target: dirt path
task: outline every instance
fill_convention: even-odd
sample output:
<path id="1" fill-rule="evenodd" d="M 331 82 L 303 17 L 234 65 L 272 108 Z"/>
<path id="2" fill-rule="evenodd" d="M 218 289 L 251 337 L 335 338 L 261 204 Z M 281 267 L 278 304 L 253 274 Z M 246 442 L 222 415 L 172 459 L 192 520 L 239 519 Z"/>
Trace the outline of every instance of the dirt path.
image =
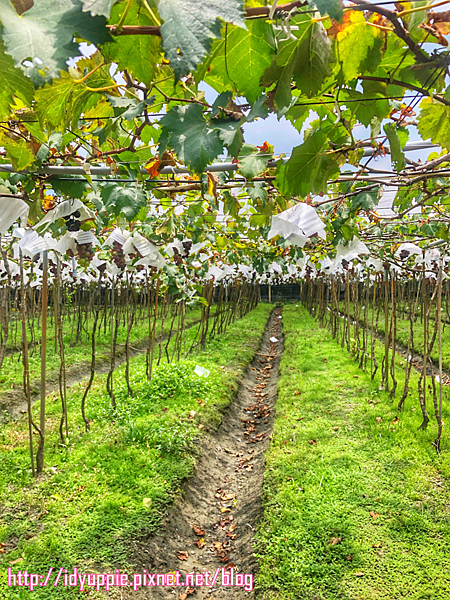
<path id="1" fill-rule="evenodd" d="M 235 578 L 237 573 L 257 575 L 258 565 L 254 555 L 253 541 L 258 521 L 262 514 L 261 499 L 265 460 L 264 454 L 269 445 L 272 433 L 280 363 L 283 347 L 281 309 L 272 311 L 259 351 L 243 378 L 237 395 L 224 415 L 220 428 L 206 440 L 193 474 L 186 482 L 182 493 L 169 510 L 158 535 L 151 535 L 133 543 L 134 573 L 166 573 L 179 571 L 182 583 L 188 573 L 203 574 L 208 570 L 211 582 L 218 568 L 219 572 L 215 586 L 199 587 L 194 586 L 149 587 L 123 592 L 123 598 L 135 600 L 171 598 L 178 600 L 249 599 L 254 597 L 247 578 L 247 591 L 243 586 L 221 587 L 221 569 L 231 575 L 231 566 Z M 269 339 L 274 336 L 280 341 L 272 343 Z"/>

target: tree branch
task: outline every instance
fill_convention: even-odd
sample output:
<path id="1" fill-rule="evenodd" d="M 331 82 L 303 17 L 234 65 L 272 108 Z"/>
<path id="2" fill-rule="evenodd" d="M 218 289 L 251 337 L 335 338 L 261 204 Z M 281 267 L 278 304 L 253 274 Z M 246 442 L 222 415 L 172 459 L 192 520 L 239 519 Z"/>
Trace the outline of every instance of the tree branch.
<path id="1" fill-rule="evenodd" d="M 425 54 L 418 44 L 415 43 L 410 37 L 408 33 L 399 22 L 398 13 L 374 4 L 370 6 L 370 11 L 382 15 L 393 24 L 395 34 L 401 39 L 402 39 L 414 54 L 420 63 L 425 63 L 430 62 L 431 59 Z M 367 1 L 361 0 L 354 0 L 354 2 L 357 6 L 352 7 L 356 10 L 367 10 Z"/>
<path id="2" fill-rule="evenodd" d="M 159 26 L 122 26 L 120 29 L 118 25 L 109 25 L 108 27 L 112 35 L 150 35 L 161 36 L 161 31 Z M 244 18 L 264 16 L 268 16 L 271 8 L 262 6 L 260 7 L 253 7 L 245 9 Z M 277 12 L 279 11 L 288 12 L 295 8 L 300 8 L 309 4 L 303 0 L 296 0 L 289 3 L 277 6 Z M 364 3 L 367 7 L 367 2 Z"/>
<path id="3" fill-rule="evenodd" d="M 362 80 L 377 81 L 388 84 L 392 84 L 395 85 L 418 92 L 425 96 L 431 97 L 434 99 L 447 106 L 450 106 L 450 100 L 445 99 L 442 95 L 438 94 L 432 94 L 431 92 L 424 88 L 398 80 L 394 79 L 392 80 L 388 77 L 364 76 L 359 76 L 358 79 Z M 382 99 L 382 97 L 379 98 Z"/>

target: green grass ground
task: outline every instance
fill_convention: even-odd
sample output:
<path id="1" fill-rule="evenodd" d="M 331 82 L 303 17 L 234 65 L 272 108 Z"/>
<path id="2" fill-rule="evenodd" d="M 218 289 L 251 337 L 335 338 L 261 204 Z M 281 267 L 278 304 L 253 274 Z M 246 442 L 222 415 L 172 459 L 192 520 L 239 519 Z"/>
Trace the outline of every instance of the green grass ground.
<path id="1" fill-rule="evenodd" d="M 63 329 L 63 338 L 65 351 L 66 369 L 74 368 L 81 369 L 90 364 L 91 344 L 89 336 L 84 329 L 77 345 L 70 345 L 76 337 L 71 333 L 72 325 L 71 320 L 66 318 Z M 5 356 L 0 374 L 0 395 L 12 389 L 22 389 L 23 381 L 23 367 L 21 355 L 18 351 Z M 48 381 L 57 380 L 60 361 L 59 350 L 55 352 L 54 337 L 54 327 L 49 323 L 48 330 L 47 353 L 47 375 Z M 97 363 L 109 362 L 111 343 L 111 334 L 108 326 L 106 332 L 99 326 L 96 337 L 96 345 Z M 30 354 L 29 358 L 31 382 L 40 382 L 40 369 L 41 363 L 40 356 L 40 331 L 37 331 L 35 339 L 39 342 L 34 348 L 30 348 Z M 142 341 L 149 338 L 149 326 L 147 321 L 140 321 L 134 324 L 130 334 L 130 343 L 132 347 Z M 190 327 L 201 319 L 201 308 L 187 310 L 186 317 L 186 327 Z M 124 354 L 127 331 L 126 327 L 120 327 L 118 332 L 117 347 L 118 354 Z M 164 323 L 164 335 L 169 332 L 172 318 L 169 314 Z M 93 318 L 89 318 L 84 324 L 85 328 L 90 334 L 93 324 Z M 158 337 L 161 332 L 161 321 L 157 321 L 156 334 Z M 32 386 L 32 392 L 38 393 L 39 385 Z"/>
<path id="2" fill-rule="evenodd" d="M 97 376 L 87 403 L 88 418 L 93 419 L 91 433 L 85 433 L 79 408 L 84 385 L 75 385 L 69 397 L 70 445 L 60 446 L 58 432 L 60 403 L 56 396 L 48 401 L 46 469 L 39 481 L 32 481 L 28 462 L 26 420 L 6 425 L 0 433 L 0 541 L 5 554 L 0 554 L 0 598 L 7 600 L 62 599 L 79 597 L 94 598 L 96 592 L 81 593 L 65 588 L 48 587 L 33 591 L 7 587 L 6 572 L 13 561 L 15 573 L 19 570 L 45 574 L 50 566 L 72 569 L 75 565 L 89 572 L 107 571 L 111 567 L 130 568 L 131 540 L 142 532 L 158 531 L 166 506 L 171 502 L 182 480 L 191 472 L 196 454 L 196 441 L 201 432 L 219 424 L 222 410 L 228 405 L 236 389 L 242 372 L 257 350 L 272 306 L 261 304 L 244 318 L 230 325 L 226 333 L 211 340 L 205 349 L 178 363 L 160 365 L 150 383 L 145 381 L 145 361 L 143 356 L 132 359 L 131 382 L 136 394 L 131 398 L 127 397 L 122 368 L 116 370 L 117 411 L 111 410 L 108 396 L 104 394 L 105 377 Z M 211 371 L 206 380 L 192 372 L 197 364 Z M 196 327 L 187 332 L 187 342 L 192 341 Z M 36 406 L 33 415 L 39 419 Z"/>
<path id="3" fill-rule="evenodd" d="M 450 372 L 450 329 L 449 324 L 445 321 L 443 312 L 442 320 L 442 353 L 443 369 Z M 410 324 L 408 318 L 404 318 L 404 320 L 398 312 L 397 319 L 397 328 L 396 339 L 398 343 L 407 348 L 410 335 Z M 414 336 L 414 344 L 415 352 L 423 355 L 424 343 L 423 322 L 421 322 L 419 310 L 416 321 L 413 326 Z M 375 309 L 374 319 L 375 329 L 380 335 L 384 336 L 385 329 L 384 314 L 384 309 L 379 310 Z M 438 348 L 438 342 L 436 338 L 431 355 L 432 359 L 436 365 L 439 359 Z M 431 341 L 435 325 L 434 318 L 430 320 L 429 329 L 429 340 Z M 370 328 L 372 321 L 372 307 L 368 308 L 368 322 Z M 346 309 L 342 301 L 340 307 L 342 314 L 346 314 Z M 353 319 L 353 305 L 350 303 L 350 314 Z M 365 316 L 362 310 L 360 316 L 361 321 Z M 434 308 L 430 316 L 434 317 Z M 352 326 L 352 337 L 354 337 L 354 330 Z M 363 333 L 360 329 L 360 337 Z M 378 323 L 376 318 L 378 314 Z"/>
<path id="4" fill-rule="evenodd" d="M 370 377 L 358 368 L 352 357 L 337 345 L 327 330 L 320 328 L 302 307 L 286 306 L 283 311 L 285 350 L 282 361 L 274 439 L 268 452 L 265 480 L 264 519 L 259 530 L 257 552 L 260 559 L 260 573 L 257 579 L 258 598 L 288 600 L 447 600 L 450 596 L 450 461 L 448 432 L 444 434 L 442 455 L 438 457 L 432 445 L 436 431 L 435 421 L 431 422 L 426 431 L 420 431 L 421 415 L 416 393 L 412 391 L 406 401 L 405 411 L 399 415 L 396 406 Z M 417 390 L 416 375 L 412 375 L 411 390 Z M 377 350 L 381 359 L 382 345 L 377 343 Z M 447 407 L 448 395 L 446 391 L 443 404 Z M 450 412 L 445 408 L 444 422 Z"/>

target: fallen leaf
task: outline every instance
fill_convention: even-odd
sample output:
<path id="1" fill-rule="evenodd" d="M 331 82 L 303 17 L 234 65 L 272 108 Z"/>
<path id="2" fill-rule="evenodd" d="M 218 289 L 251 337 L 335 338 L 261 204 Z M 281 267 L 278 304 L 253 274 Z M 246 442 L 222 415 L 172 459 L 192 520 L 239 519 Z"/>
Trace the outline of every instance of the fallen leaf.
<path id="1" fill-rule="evenodd" d="M 197 545 L 199 549 L 203 548 L 205 545 L 205 541 L 203 537 L 193 542 L 193 544 Z"/>
<path id="2" fill-rule="evenodd" d="M 341 537 L 332 537 L 329 542 L 332 546 L 337 545 L 341 543 L 342 539 Z"/>
<path id="3" fill-rule="evenodd" d="M 313 440 L 309 440 L 308 443 L 310 444 L 317 445 L 317 442 L 314 438 Z"/>
<path id="4" fill-rule="evenodd" d="M 233 532 L 236 528 L 236 526 L 237 528 L 236 523 L 232 523 L 229 529 L 229 532 Z"/>
<path id="5" fill-rule="evenodd" d="M 184 551 L 178 551 L 177 554 L 177 558 L 178 556 L 179 560 L 186 561 L 188 560 L 188 553 Z"/>
<path id="6" fill-rule="evenodd" d="M 339 429 L 338 425 L 337 427 L 336 425 L 334 428 L 333 426 L 333 431 L 338 431 Z"/>
<path id="7" fill-rule="evenodd" d="M 232 493 L 228 494 L 224 494 L 221 496 L 221 500 L 224 501 L 228 501 L 232 500 L 236 498 L 236 494 L 235 493 Z"/>
<path id="8" fill-rule="evenodd" d="M 230 569 L 236 566 L 235 565 L 235 564 L 231 562 L 227 565 L 226 569 Z"/>
<path id="9" fill-rule="evenodd" d="M 12 561 L 9 561 L 9 564 L 12 565 L 22 562 L 24 560 L 21 556 L 21 558 L 16 559 Z"/>
<path id="10" fill-rule="evenodd" d="M 360 577 L 364 576 L 364 572 L 356 572 L 355 571 L 354 576 L 359 577 Z"/>
<path id="11" fill-rule="evenodd" d="M 372 545 L 374 546 L 371 547 L 375 548 L 379 548 L 382 547 L 382 543 L 380 542 L 378 542 Z"/>
<path id="12" fill-rule="evenodd" d="M 228 508 L 222 508 L 220 509 L 221 513 L 231 512 L 230 511 L 230 509 Z"/>
<path id="13" fill-rule="evenodd" d="M 392 421 L 393 424 L 397 424 L 399 421 L 399 419 L 396 415 Z"/>
<path id="14" fill-rule="evenodd" d="M 152 502 L 151 498 L 143 498 L 143 505 L 145 508 L 149 508 L 150 507 Z"/>
<path id="15" fill-rule="evenodd" d="M 354 556 L 348 555 L 347 557 L 347 561 L 352 561 L 353 557 Z"/>
<path id="16" fill-rule="evenodd" d="M 195 590 L 194 588 L 187 588 L 185 592 L 182 592 L 179 596 L 179 600 L 186 600 L 187 596 L 192 594 L 196 591 Z"/>
<path id="17" fill-rule="evenodd" d="M 228 562 L 230 561 L 230 557 L 226 556 L 228 557 L 225 557 L 220 559 L 222 563 Z"/>
<path id="18" fill-rule="evenodd" d="M 205 534 L 205 530 L 198 526 L 199 525 L 191 524 L 195 534 L 198 536 L 204 536 Z"/>
<path id="19" fill-rule="evenodd" d="M 378 517 L 379 515 L 380 517 L 380 514 L 375 512 L 376 511 L 371 511 L 370 514 L 370 516 L 374 519 Z"/>
<path id="20" fill-rule="evenodd" d="M 376 417 L 376 421 L 379 423 L 383 422 L 382 421 L 382 417 Z"/>

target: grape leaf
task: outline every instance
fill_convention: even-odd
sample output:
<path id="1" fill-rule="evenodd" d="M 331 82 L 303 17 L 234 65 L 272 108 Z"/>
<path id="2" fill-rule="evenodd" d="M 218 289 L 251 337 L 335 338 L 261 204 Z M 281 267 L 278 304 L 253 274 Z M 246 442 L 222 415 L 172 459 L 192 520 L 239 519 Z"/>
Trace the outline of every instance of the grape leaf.
<path id="1" fill-rule="evenodd" d="M 308 0 L 308 4 L 317 7 L 317 8 L 322 16 L 328 15 L 334 19 L 338 21 L 342 18 L 343 14 L 343 10 L 342 5 L 340 0 Z"/>
<path id="2" fill-rule="evenodd" d="M 82 198 L 85 192 L 89 185 L 87 181 L 80 180 L 79 178 L 74 178 L 71 182 L 71 176 L 63 178 L 65 180 L 55 178 L 51 181 L 53 189 L 58 193 L 66 195 L 71 198 Z"/>
<path id="3" fill-rule="evenodd" d="M 11 57 L 3 51 L 4 48 L 2 43 L 0 43 L 0 119 L 7 117 L 11 111 L 10 106 L 16 96 L 25 102 L 29 107 L 33 98 L 34 92 L 34 88 L 31 81 L 23 74 L 21 70 L 16 68 Z"/>
<path id="4" fill-rule="evenodd" d="M 263 95 L 255 101 L 251 109 L 246 118 L 246 122 L 249 123 L 254 121 L 259 118 L 265 119 L 269 113 L 269 109 L 267 105 L 267 96 Z"/>
<path id="5" fill-rule="evenodd" d="M 81 0 L 83 7 L 83 12 L 90 12 L 94 16 L 98 15 L 102 15 L 108 18 L 110 17 L 111 10 L 113 5 L 117 0 Z"/>
<path id="6" fill-rule="evenodd" d="M 252 179 L 261 174 L 267 169 L 267 163 L 272 157 L 265 152 L 258 150 L 255 146 L 245 143 L 240 152 L 239 159 L 239 167 L 238 172 L 248 179 Z"/>
<path id="7" fill-rule="evenodd" d="M 219 39 L 221 32 L 220 18 L 225 21 L 246 28 L 242 16 L 242 0 L 159 0 L 159 14 L 164 22 L 161 26 L 162 45 L 166 56 L 174 70 L 176 79 L 180 78 L 195 69 L 205 56 L 210 52 L 212 39 Z"/>
<path id="8" fill-rule="evenodd" d="M 368 59 L 369 53 L 374 47 L 376 42 L 383 39 L 381 31 L 373 27 L 368 26 L 362 12 L 358 11 L 350 11 L 345 14 L 343 22 L 343 27 L 336 33 L 337 47 L 337 52 L 345 81 L 347 82 L 355 78 L 361 74 L 363 63 Z M 381 54 L 378 50 L 378 63 L 381 59 Z"/>
<path id="9" fill-rule="evenodd" d="M 9 0 L 3 0 L 0 18 L 3 26 L 1 33 L 7 52 L 13 57 L 16 66 L 21 68 L 32 77 L 35 82 L 42 83 L 43 80 L 52 78 L 59 75 L 59 71 L 67 69 L 66 60 L 78 54 L 78 45 L 73 41 L 75 33 L 82 38 L 96 44 L 103 43 L 111 39 L 106 26 L 106 21 L 104 17 L 93 17 L 82 12 L 82 6 L 80 0 L 35 0 L 33 7 L 20 16 L 17 13 Z"/>
<path id="10" fill-rule="evenodd" d="M 390 123 L 385 125 L 384 126 L 384 131 L 388 139 L 389 143 L 391 156 L 391 160 L 397 172 L 399 172 L 404 168 L 405 164 L 405 156 L 402 150 L 398 134 L 395 125 Z"/>
<path id="11" fill-rule="evenodd" d="M 326 191 L 328 177 L 339 172 L 338 164 L 333 160 L 327 157 L 324 153 L 327 147 L 327 136 L 325 132 L 319 130 L 310 134 L 302 145 L 295 147 L 289 160 L 278 167 L 275 183 L 280 193 L 286 196 L 302 196 L 304 197 L 310 193 L 318 193 Z"/>
<path id="12" fill-rule="evenodd" d="M 119 40 L 105 45 L 102 49 L 104 56 L 109 60 L 116 62 L 120 70 L 127 70 L 138 82 L 142 82 L 147 85 L 154 79 L 157 64 L 161 59 L 160 41 L 157 36 L 147 35 L 138 35 L 136 36 L 122 36 Z M 137 2 L 132 4 L 127 16 L 125 25 L 144 26 L 153 26 L 157 24 L 146 13 Z M 123 0 L 114 6 L 111 12 L 111 21 L 117 23 L 127 4 L 126 0 Z"/>
<path id="13" fill-rule="evenodd" d="M 246 97 L 250 103 L 254 103 L 260 94 L 258 87 L 260 79 L 264 72 L 271 64 L 275 48 L 275 43 L 272 26 L 267 22 L 260 20 L 256 20 L 248 22 L 248 30 L 231 25 L 226 28 L 226 40 L 220 41 L 210 64 L 211 66 L 205 77 L 206 82 L 210 82 L 213 88 L 222 90 L 224 85 L 228 89 L 232 89 L 237 93 Z"/>
<path id="14" fill-rule="evenodd" d="M 42 126 L 46 123 L 54 128 L 63 130 L 69 119 L 69 109 L 71 104 L 74 86 L 72 77 L 67 73 L 61 71 L 61 78 L 53 80 L 52 85 L 48 85 L 36 91 L 36 113 Z"/>
<path id="15" fill-rule="evenodd" d="M 262 76 L 261 84 L 268 87 L 277 81 L 277 87 L 274 99 L 277 108 L 281 109 L 289 106 L 292 98 L 291 83 L 292 78 L 300 91 L 309 97 L 315 95 L 321 88 L 325 80 L 331 73 L 330 67 L 334 59 L 331 43 L 321 23 L 314 23 L 308 15 L 292 19 L 293 24 L 298 25 L 298 30 L 291 30 L 297 38 L 281 42 L 279 51 L 271 65 Z"/>
<path id="16" fill-rule="evenodd" d="M 378 190 L 369 192 L 365 191 L 361 192 L 353 197 L 351 207 L 352 211 L 356 211 L 360 210 L 367 211 L 373 210 L 377 202 L 378 198 Z"/>
<path id="17" fill-rule="evenodd" d="M 124 186 L 114 182 L 104 184 L 101 191 L 101 195 L 105 208 L 107 212 L 116 216 L 123 213 L 128 221 L 132 221 L 139 212 L 140 208 L 147 205 L 147 196 L 141 187 L 137 187 L 133 184 Z"/>
<path id="18" fill-rule="evenodd" d="M 197 104 L 192 104 L 185 106 L 175 106 L 158 122 L 162 128 L 159 151 L 161 155 L 168 145 L 176 152 L 179 159 L 196 172 L 201 173 L 207 165 L 222 152 L 224 143 L 220 138 L 218 129 L 213 126 L 205 117 L 201 106 Z"/>
<path id="19" fill-rule="evenodd" d="M 82 113 L 95 106 L 102 97 L 101 93 L 92 92 L 92 89 L 109 87 L 115 83 L 111 77 L 107 66 L 100 67 L 104 59 L 98 51 L 92 57 L 79 60 L 77 64 L 77 69 L 72 68 L 70 74 L 61 70 L 61 77 L 46 85 L 36 91 L 36 112 L 42 126 L 46 124 L 55 129 L 63 130 L 71 123 L 75 128 Z M 76 78 L 82 76 L 83 72 L 89 72 L 96 68 L 95 72 L 84 82 L 78 84 Z"/>
<path id="20" fill-rule="evenodd" d="M 423 139 L 425 140 L 430 138 L 433 143 L 439 144 L 446 149 L 450 149 L 450 107 L 426 97 L 420 104 L 420 114 L 418 118 L 418 130 Z"/>
<path id="21" fill-rule="evenodd" d="M 35 162 L 35 156 L 24 140 L 20 140 L 16 142 L 5 142 L 6 138 L 3 138 L 1 143 L 11 159 L 13 167 L 18 171 L 23 170 Z"/>

